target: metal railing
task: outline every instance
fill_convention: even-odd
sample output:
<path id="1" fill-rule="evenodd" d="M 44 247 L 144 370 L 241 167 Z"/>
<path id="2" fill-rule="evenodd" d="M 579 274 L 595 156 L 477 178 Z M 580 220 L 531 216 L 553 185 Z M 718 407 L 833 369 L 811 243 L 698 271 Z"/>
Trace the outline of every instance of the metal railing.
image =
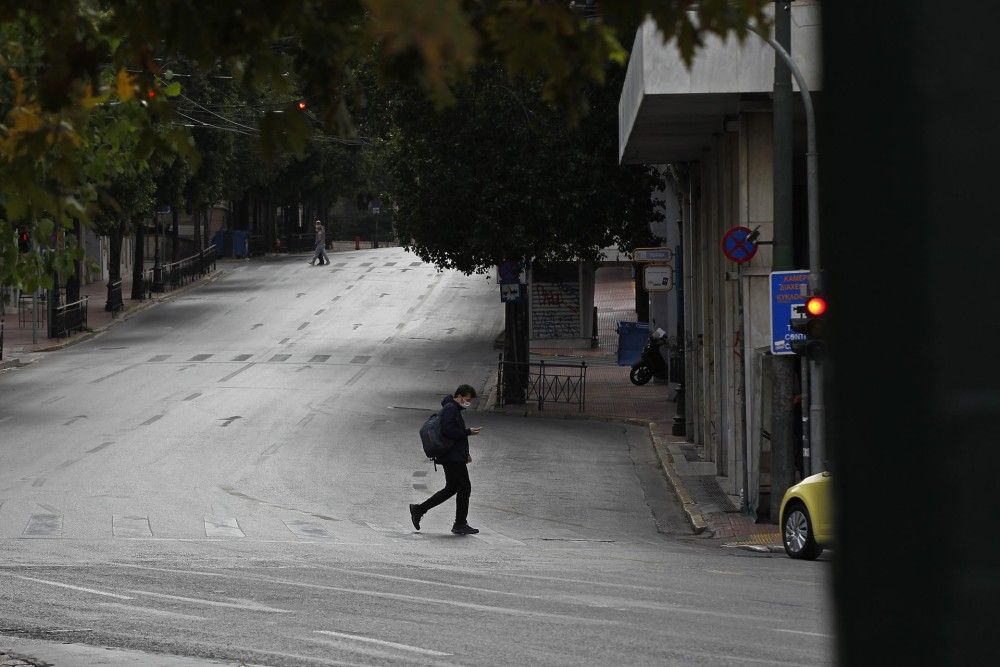
<path id="1" fill-rule="evenodd" d="M 145 300 L 151 298 L 152 294 L 172 290 L 196 280 L 212 272 L 216 267 L 216 249 L 214 244 L 204 250 L 176 262 L 160 265 L 158 275 L 156 267 L 144 269 L 141 276 L 141 290 L 140 299 Z"/>
<path id="2" fill-rule="evenodd" d="M 577 363 L 548 363 L 543 360 L 535 362 L 518 362 L 504 361 L 502 352 L 499 356 L 497 394 L 500 405 L 537 402 L 539 411 L 544 410 L 545 403 L 559 403 L 576 404 L 581 412 L 585 410 L 587 364 L 583 362 Z"/>
<path id="3" fill-rule="evenodd" d="M 214 244 L 194 255 L 172 263 L 165 264 L 161 267 L 160 284 L 153 286 L 156 291 L 163 291 L 168 287 L 172 290 L 198 279 L 211 272 L 216 267 L 216 249 Z"/>
<path id="4" fill-rule="evenodd" d="M 82 331 L 88 327 L 88 313 L 89 297 L 84 297 L 77 301 L 54 307 L 51 330 L 55 337 L 65 337 L 76 331 Z"/>

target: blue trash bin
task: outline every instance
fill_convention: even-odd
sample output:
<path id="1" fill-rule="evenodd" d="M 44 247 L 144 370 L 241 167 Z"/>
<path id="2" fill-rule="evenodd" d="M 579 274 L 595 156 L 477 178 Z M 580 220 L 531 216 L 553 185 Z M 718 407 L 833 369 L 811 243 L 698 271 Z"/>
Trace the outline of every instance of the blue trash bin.
<path id="1" fill-rule="evenodd" d="M 622 366 L 630 366 L 639 361 L 642 352 L 650 333 L 650 327 L 648 323 L 637 322 L 619 321 L 616 331 L 619 337 L 618 346 L 618 364 Z"/>

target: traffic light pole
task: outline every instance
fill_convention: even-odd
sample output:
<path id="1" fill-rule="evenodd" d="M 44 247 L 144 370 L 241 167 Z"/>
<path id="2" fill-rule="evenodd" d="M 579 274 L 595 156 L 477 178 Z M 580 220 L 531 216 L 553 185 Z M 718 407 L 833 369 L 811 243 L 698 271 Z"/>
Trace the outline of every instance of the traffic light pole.
<path id="1" fill-rule="evenodd" d="M 807 126 L 807 192 L 809 259 L 809 289 L 812 296 L 820 291 L 820 246 L 818 180 L 818 156 L 816 140 L 815 115 L 811 95 L 802 72 L 794 62 L 786 49 L 769 36 L 760 32 L 754 27 L 748 25 L 749 29 L 767 42 L 788 67 L 798 85 L 804 106 Z M 810 360 L 809 405 L 809 423 L 811 450 L 811 459 L 818 468 L 825 468 L 823 381 L 819 360 Z"/>

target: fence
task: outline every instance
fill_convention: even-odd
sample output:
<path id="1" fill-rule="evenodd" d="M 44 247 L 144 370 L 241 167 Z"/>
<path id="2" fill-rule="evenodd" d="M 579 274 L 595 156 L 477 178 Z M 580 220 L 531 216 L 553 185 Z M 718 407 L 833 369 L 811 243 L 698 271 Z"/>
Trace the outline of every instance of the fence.
<path id="1" fill-rule="evenodd" d="M 178 261 L 162 265 L 159 269 L 155 267 L 142 270 L 140 299 L 144 300 L 152 297 L 152 293 L 159 293 L 175 289 L 198 279 L 214 270 L 216 266 L 216 249 L 214 244 L 204 250 L 191 256 Z"/>
<path id="2" fill-rule="evenodd" d="M 65 337 L 76 331 L 82 331 L 88 327 L 88 313 L 89 297 L 84 297 L 78 301 L 55 307 L 50 328 L 51 337 Z"/>
<path id="3" fill-rule="evenodd" d="M 503 354 L 499 354 L 497 394 L 500 405 L 537 402 L 539 411 L 544 410 L 545 402 L 576 404 L 581 412 L 585 410 L 587 364 L 584 362 L 571 364 L 567 363 L 548 363 L 543 360 L 535 362 L 516 362 L 504 361 Z"/>

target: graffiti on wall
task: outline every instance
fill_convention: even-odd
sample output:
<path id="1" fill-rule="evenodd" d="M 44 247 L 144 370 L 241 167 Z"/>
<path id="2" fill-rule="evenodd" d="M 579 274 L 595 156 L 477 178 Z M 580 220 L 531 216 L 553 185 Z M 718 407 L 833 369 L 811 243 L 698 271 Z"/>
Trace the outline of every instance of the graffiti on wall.
<path id="1" fill-rule="evenodd" d="M 532 283 L 531 288 L 531 339 L 574 338 L 581 336 L 580 308 L 580 285 L 575 282 L 560 282 L 558 283 Z"/>

